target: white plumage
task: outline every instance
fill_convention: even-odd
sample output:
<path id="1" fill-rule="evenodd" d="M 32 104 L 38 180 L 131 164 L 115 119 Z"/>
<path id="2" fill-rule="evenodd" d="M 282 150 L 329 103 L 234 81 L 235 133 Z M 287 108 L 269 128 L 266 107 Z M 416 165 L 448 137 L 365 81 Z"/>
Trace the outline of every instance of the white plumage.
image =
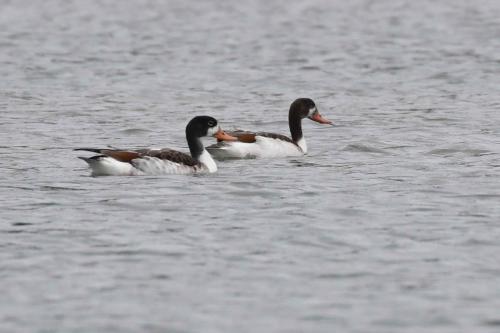
<path id="1" fill-rule="evenodd" d="M 91 169 L 92 176 L 126 176 L 149 175 L 181 174 L 204 173 L 212 173 L 217 171 L 217 166 L 213 158 L 203 146 L 200 138 L 206 136 L 213 136 L 220 140 L 236 140 L 236 138 L 226 134 L 217 124 L 217 120 L 208 116 L 196 116 L 190 121 L 186 127 L 186 137 L 191 155 L 167 148 L 161 149 L 150 149 L 128 150 L 112 149 L 78 148 L 74 150 L 87 151 L 99 154 L 89 158 L 79 157 L 83 160 L 86 161 Z"/>
<path id="2" fill-rule="evenodd" d="M 201 165 L 191 166 L 167 160 L 154 157 L 146 156 L 140 158 L 134 159 L 129 163 L 122 162 L 110 157 L 103 156 L 98 158 L 81 158 L 89 164 L 92 176 L 127 176 L 150 175 L 183 174 L 206 173 L 217 172 L 217 165 L 209 153 L 205 149 L 200 157 Z"/>
<path id="3" fill-rule="evenodd" d="M 300 156 L 307 153 L 307 147 L 303 138 L 297 145 L 291 142 L 273 138 L 258 136 L 255 137 L 255 142 L 251 143 L 242 142 L 238 141 L 224 142 L 208 147 L 211 154 L 218 159 L 245 158 L 273 158 L 291 156 Z"/>

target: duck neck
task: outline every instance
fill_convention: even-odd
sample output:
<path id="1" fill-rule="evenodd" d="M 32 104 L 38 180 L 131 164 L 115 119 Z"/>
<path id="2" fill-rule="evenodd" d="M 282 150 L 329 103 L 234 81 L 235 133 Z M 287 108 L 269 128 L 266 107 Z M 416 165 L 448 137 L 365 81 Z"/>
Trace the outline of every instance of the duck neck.
<path id="1" fill-rule="evenodd" d="M 190 135 L 187 133 L 186 137 L 187 137 L 188 146 L 190 151 L 191 157 L 198 162 L 199 162 L 200 157 L 204 150 L 204 147 L 199 137 L 194 136 Z"/>
<path id="2" fill-rule="evenodd" d="M 191 155 L 194 160 L 199 163 L 204 165 L 208 170 L 210 172 L 217 172 L 217 166 L 215 162 L 210 154 L 204 147 L 199 137 L 187 135 L 187 140 Z"/>
<path id="3" fill-rule="evenodd" d="M 291 135 L 293 142 L 297 143 L 303 138 L 302 125 L 302 121 L 301 117 L 297 115 L 297 114 L 290 111 L 289 116 L 289 124 Z"/>

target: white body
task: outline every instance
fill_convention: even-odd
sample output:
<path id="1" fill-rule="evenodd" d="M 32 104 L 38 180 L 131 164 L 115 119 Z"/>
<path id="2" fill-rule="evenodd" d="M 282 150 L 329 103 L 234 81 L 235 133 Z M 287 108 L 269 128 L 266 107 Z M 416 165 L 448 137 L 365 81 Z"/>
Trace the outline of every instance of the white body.
<path id="1" fill-rule="evenodd" d="M 237 141 L 227 141 L 208 147 L 211 154 L 218 159 L 241 158 L 271 158 L 291 156 L 300 156 L 307 153 L 307 146 L 304 138 L 300 139 L 297 145 L 287 141 L 261 136 L 255 136 L 256 141 L 252 143 L 248 143 Z"/>
<path id="2" fill-rule="evenodd" d="M 211 173 L 217 171 L 216 163 L 208 152 L 204 150 L 199 159 L 201 166 L 191 166 L 153 157 L 146 156 L 132 160 L 131 163 L 122 162 L 110 157 L 102 157 L 98 159 L 84 159 L 89 165 L 92 170 L 92 176 L 126 176 L 149 175 L 180 174 L 202 173 L 207 172 Z"/>

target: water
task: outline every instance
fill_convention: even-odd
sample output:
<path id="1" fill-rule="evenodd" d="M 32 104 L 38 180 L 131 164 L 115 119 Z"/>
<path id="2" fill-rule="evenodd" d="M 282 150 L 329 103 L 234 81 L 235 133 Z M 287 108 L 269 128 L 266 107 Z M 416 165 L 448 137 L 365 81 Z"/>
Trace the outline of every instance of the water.
<path id="1" fill-rule="evenodd" d="M 211 1 L 13 1 L 3 0 L 0 12 L 0 168 L 2 172 L 0 206 L 0 332 L 497 332 L 500 328 L 500 191 L 500 94 L 500 3 L 496 1 L 294 1 L 276 0 L 237 2 Z M 235 127 L 287 133 L 287 109 L 296 97 L 311 97 L 323 114 L 337 124 L 330 128 L 307 122 L 303 123 L 310 154 L 297 159 L 224 161 L 215 175 L 147 177 L 89 177 L 89 172 L 72 147 L 169 147 L 187 151 L 183 127 L 192 116 L 206 114 L 218 118 L 226 129 Z"/>

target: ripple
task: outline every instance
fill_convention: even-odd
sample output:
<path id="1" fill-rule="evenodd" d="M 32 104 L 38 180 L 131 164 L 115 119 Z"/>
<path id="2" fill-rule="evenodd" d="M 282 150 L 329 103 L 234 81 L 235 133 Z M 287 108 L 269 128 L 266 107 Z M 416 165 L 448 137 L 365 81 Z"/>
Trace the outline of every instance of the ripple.
<path id="1" fill-rule="evenodd" d="M 482 149 L 460 148 L 437 148 L 439 149 L 434 149 L 426 153 L 429 155 L 445 155 L 443 156 L 458 154 L 458 153 L 463 154 L 470 156 L 476 157 L 485 155 L 494 154 L 490 151 Z"/>
<path id="2" fill-rule="evenodd" d="M 310 71 L 319 71 L 322 69 L 318 66 L 314 66 L 310 65 L 312 66 L 301 66 L 300 68 L 301 70 Z"/>
<path id="3" fill-rule="evenodd" d="M 382 149 L 370 146 L 365 144 L 359 143 L 353 143 L 355 144 L 350 144 L 341 149 L 344 151 L 356 152 L 373 153 L 384 154 L 388 154 L 388 152 L 387 152 Z"/>
<path id="4" fill-rule="evenodd" d="M 117 133 L 128 134 L 128 135 L 133 134 L 139 134 L 144 133 L 153 132 L 152 130 L 141 128 L 131 128 L 127 129 L 116 131 Z"/>
<path id="5" fill-rule="evenodd" d="M 330 280 L 345 279 L 364 277 L 373 275 L 373 273 L 371 272 L 347 272 L 345 273 L 339 272 L 337 273 L 327 273 L 318 275 L 317 278 L 322 279 Z"/>
<path id="6" fill-rule="evenodd" d="M 489 320 L 482 321 L 483 325 L 487 326 L 496 327 L 500 327 L 500 319 L 489 319 Z"/>
<path id="7" fill-rule="evenodd" d="M 15 222 L 10 225 L 15 226 L 29 226 L 34 225 L 34 223 L 22 222 Z"/>
<path id="8" fill-rule="evenodd" d="M 84 191 L 87 189 L 80 188 L 66 187 L 62 186 L 58 186 L 42 185 L 44 186 L 40 186 L 40 190 L 45 191 L 56 191 L 60 190 L 75 191 Z"/>
<path id="9" fill-rule="evenodd" d="M 246 190 L 244 191 L 228 191 L 227 193 L 230 195 L 240 197 L 260 197 L 267 198 L 274 197 L 276 193 L 269 191 L 254 191 Z"/>
<path id="10" fill-rule="evenodd" d="M 297 167 L 320 167 L 323 166 L 317 163 L 304 160 L 290 160 L 290 163 Z"/>

